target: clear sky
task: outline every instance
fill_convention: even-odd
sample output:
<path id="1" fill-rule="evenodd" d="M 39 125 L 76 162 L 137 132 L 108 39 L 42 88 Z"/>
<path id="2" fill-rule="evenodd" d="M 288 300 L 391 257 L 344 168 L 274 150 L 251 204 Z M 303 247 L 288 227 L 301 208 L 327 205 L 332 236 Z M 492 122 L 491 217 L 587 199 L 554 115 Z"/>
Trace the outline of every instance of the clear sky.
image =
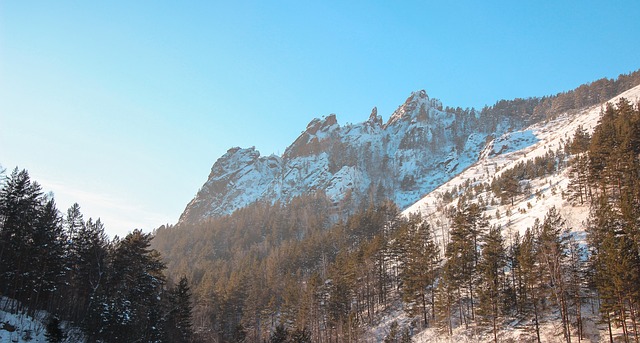
<path id="1" fill-rule="evenodd" d="M 16 166 L 27 169 L 46 191 L 53 191 L 61 211 L 78 201 L 86 217 L 101 217 L 111 235 L 122 235 L 136 227 L 148 231 L 166 223 L 175 223 L 187 203 L 206 180 L 212 164 L 230 147 L 255 147 L 264 155 L 282 153 L 314 117 L 336 113 L 340 124 L 365 121 L 375 105 L 385 120 L 413 91 L 422 89 L 448 106 L 481 107 L 501 99 L 554 94 L 603 77 L 613 78 L 640 68 L 640 1 L 153 1 L 0 1 L 0 163 L 8 172 Z"/>

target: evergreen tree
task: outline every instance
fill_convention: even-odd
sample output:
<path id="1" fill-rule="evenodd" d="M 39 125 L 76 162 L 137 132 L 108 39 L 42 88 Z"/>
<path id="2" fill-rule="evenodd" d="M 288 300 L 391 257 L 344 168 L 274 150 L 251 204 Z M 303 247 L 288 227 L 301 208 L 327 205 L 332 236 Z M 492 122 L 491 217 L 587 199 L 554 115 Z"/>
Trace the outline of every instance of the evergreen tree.
<path id="1" fill-rule="evenodd" d="M 486 226 L 486 221 L 479 216 L 482 212 L 478 205 L 474 204 L 468 206 L 462 203 L 459 209 L 455 210 L 453 217 L 453 225 L 450 230 L 450 240 L 446 247 L 445 254 L 446 260 L 443 267 L 444 279 L 447 284 L 446 288 L 455 289 L 458 299 L 458 309 L 459 321 L 467 326 L 469 319 L 473 320 L 475 315 L 474 306 L 475 301 L 474 296 L 474 285 L 476 281 L 477 264 L 479 259 L 478 238 Z"/>
<path id="2" fill-rule="evenodd" d="M 577 155 L 572 160 L 569 168 L 570 182 L 568 186 L 569 200 L 579 202 L 579 204 L 584 204 L 586 200 L 591 199 L 591 189 L 589 181 L 588 166 L 588 158 L 584 155 Z"/>
<path id="3" fill-rule="evenodd" d="M 383 343 L 400 343 L 401 341 L 402 335 L 398 322 L 394 320 L 391 324 L 389 329 L 389 333 L 387 335 L 384 339 Z"/>
<path id="4" fill-rule="evenodd" d="M 37 244 L 42 244 L 42 241 L 36 242 L 34 238 L 37 234 L 38 220 L 41 214 L 43 198 L 41 188 L 36 182 L 32 182 L 26 170 L 19 171 L 15 168 L 0 191 L 0 237 L 0 284 L 2 288 L 2 293 L 16 299 L 29 302 L 31 297 L 35 279 L 31 277 L 38 274 L 39 265 L 34 263 L 33 258 L 37 257 L 38 248 Z"/>
<path id="5" fill-rule="evenodd" d="M 539 251 L 538 256 L 543 272 L 543 276 L 546 281 L 552 296 L 560 312 L 563 326 L 563 335 L 567 343 L 571 343 L 570 323 L 567 294 L 566 271 L 566 253 L 567 249 L 566 242 L 567 237 L 563 219 L 554 206 L 547 213 L 539 234 Z"/>
<path id="6" fill-rule="evenodd" d="M 452 275 L 446 267 L 446 261 L 445 263 L 445 268 L 443 268 L 443 272 L 436 289 L 435 298 L 435 302 L 436 318 L 439 331 L 451 335 L 453 330 L 453 324 L 452 320 L 455 304 L 458 302 L 456 282 L 451 279 Z"/>
<path id="7" fill-rule="evenodd" d="M 293 343 L 312 343 L 311 334 L 307 328 L 306 327 L 301 329 L 297 329 L 292 332 L 290 336 L 290 342 Z"/>
<path id="8" fill-rule="evenodd" d="M 427 326 L 429 321 L 429 317 L 435 317 L 434 305 L 435 287 L 440 263 L 439 250 L 435 244 L 432 237 L 430 224 L 424 222 L 420 223 L 421 219 L 420 217 L 410 220 L 410 230 L 406 233 L 407 237 L 403 242 L 407 247 L 407 252 L 404 261 L 403 270 L 401 275 L 402 279 L 402 294 L 403 300 L 406 304 L 405 308 L 411 316 L 419 314 L 422 316 L 424 325 Z"/>
<path id="9" fill-rule="evenodd" d="M 570 153 L 575 155 L 583 153 L 589 150 L 590 143 L 590 139 L 591 139 L 590 135 L 584 127 L 581 124 L 576 130 L 570 145 L 568 145 Z"/>
<path id="10" fill-rule="evenodd" d="M 537 259 L 537 255 L 539 250 L 538 245 L 538 241 L 536 235 L 539 224 L 537 219 L 533 229 L 527 228 L 523 237 L 520 247 L 517 259 L 521 270 L 523 286 L 523 298 L 521 301 L 525 309 L 533 312 L 534 318 L 534 328 L 536 335 L 537 343 L 541 343 L 539 323 L 539 302 L 543 295 L 540 283 L 541 277 L 541 271 Z"/>
<path id="11" fill-rule="evenodd" d="M 175 287 L 169 290 L 167 300 L 168 302 L 167 317 L 165 328 L 165 334 L 169 342 L 184 343 L 190 342 L 192 337 L 192 317 L 191 292 L 187 278 L 183 276 Z"/>
<path id="12" fill-rule="evenodd" d="M 150 342 L 160 340 L 163 335 L 163 327 L 160 303 L 162 287 L 164 283 L 164 276 L 162 272 L 165 267 L 161 261 L 157 251 L 148 249 L 152 235 L 143 233 L 139 230 L 134 230 L 123 239 L 115 242 L 113 251 L 110 256 L 111 266 L 108 279 L 94 307 L 94 314 L 98 317 L 100 325 L 92 332 L 98 339 L 107 339 L 113 341 L 127 341 L 131 342 L 140 341 Z"/>
<path id="13" fill-rule="evenodd" d="M 49 310 L 55 310 L 52 306 L 52 302 L 54 295 L 63 285 L 63 281 L 65 273 L 65 246 L 64 242 L 65 238 L 61 222 L 60 214 L 55 205 L 53 198 L 45 201 L 38 217 L 32 239 L 33 249 L 33 255 L 30 256 L 30 265 L 37 268 L 31 278 L 32 290 L 35 293 L 32 304 L 40 308 L 46 308 Z M 49 306 L 44 306 L 47 301 Z"/>
<path id="14" fill-rule="evenodd" d="M 66 336 L 60 327 L 60 321 L 58 317 L 52 316 L 47 323 L 46 328 L 45 336 L 48 342 L 53 343 L 59 343 L 63 341 Z"/>
<path id="15" fill-rule="evenodd" d="M 502 288 L 504 278 L 505 256 L 505 251 L 499 226 L 489 229 L 488 234 L 484 236 L 484 245 L 482 248 L 482 257 L 479 262 L 478 269 L 480 276 L 478 312 L 485 322 L 491 323 L 495 343 L 497 343 L 498 320 L 502 313 L 501 308 L 503 302 L 502 295 L 503 295 Z"/>
<path id="16" fill-rule="evenodd" d="M 638 286 L 640 282 L 640 261 L 637 248 L 630 235 L 625 232 L 623 222 L 619 216 L 605 199 L 601 199 L 593 209 L 591 215 L 588 234 L 588 239 L 591 249 L 590 262 L 594 271 L 593 276 L 595 285 L 599 293 L 601 303 L 600 310 L 604 320 L 608 323 L 610 335 L 612 319 L 617 321 L 623 329 L 623 335 L 626 341 L 629 336 L 629 330 L 627 326 L 627 319 L 631 319 L 635 335 L 636 329 L 636 313 Z"/>

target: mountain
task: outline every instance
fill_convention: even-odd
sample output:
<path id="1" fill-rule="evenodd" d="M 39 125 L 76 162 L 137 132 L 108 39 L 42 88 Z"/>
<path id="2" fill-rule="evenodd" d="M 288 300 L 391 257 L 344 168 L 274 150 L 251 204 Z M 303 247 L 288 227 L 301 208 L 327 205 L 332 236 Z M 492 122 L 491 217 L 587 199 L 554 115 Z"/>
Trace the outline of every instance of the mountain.
<path id="1" fill-rule="evenodd" d="M 458 195 L 448 198 L 445 194 L 470 194 L 471 201 L 493 198 L 492 190 L 480 190 L 477 186 L 489 180 L 494 179 L 535 160 L 545 158 L 551 150 L 561 152 L 574 136 L 575 131 L 582 128 L 591 135 L 600 120 L 603 110 L 602 105 L 597 105 L 565 113 L 553 120 L 537 123 L 520 130 L 506 133 L 489 142 L 478 160 L 462 172 L 403 211 L 404 216 L 420 214 L 423 219 L 431 223 L 449 221 L 446 208 L 455 208 L 460 200 Z M 531 190 L 516 197 L 514 202 L 498 202 L 488 205 L 480 215 L 487 219 L 487 227 L 500 227 L 506 242 L 512 242 L 515 236 L 523 237 L 526 230 L 533 227 L 536 221 L 542 223 L 550 208 L 556 208 L 576 241 L 585 249 L 590 206 L 586 201 L 582 203 L 570 197 L 571 170 L 567 164 L 560 164 L 553 173 L 526 180 Z M 444 335 L 435 328 L 428 328 L 416 334 L 412 342 L 428 342 L 446 340 L 453 342 L 461 341 L 492 342 L 494 338 L 487 331 L 466 329 L 461 325 L 449 336 Z M 389 324 L 394 321 L 409 327 L 411 321 L 400 305 L 390 309 L 382 321 L 368 328 L 366 336 L 368 341 L 381 341 L 388 332 Z M 608 336 L 607 327 L 601 318 L 597 308 L 583 309 L 582 315 L 583 327 L 582 338 L 592 342 L 601 340 Z M 500 328 L 500 341 L 535 341 L 532 331 L 533 322 L 520 319 Z M 541 325 L 542 342 L 564 342 L 557 313 L 548 315 Z M 640 85 L 610 99 L 608 103 L 617 104 L 622 98 L 634 103 L 640 103 Z M 443 230 L 434 230 L 434 239 L 439 246 L 443 257 L 450 228 Z M 623 336 L 622 328 L 616 327 L 613 331 L 613 336 Z"/>
<path id="2" fill-rule="evenodd" d="M 180 217 L 179 224 L 194 223 L 208 218 L 229 214 L 254 202 L 267 200 L 287 203 L 295 197 L 312 192 L 324 192 L 332 202 L 336 212 L 343 217 L 370 200 L 377 202 L 389 197 L 401 208 L 406 208 L 437 187 L 462 171 L 478 159 L 490 134 L 500 136 L 509 130 L 519 129 L 527 122 L 514 117 L 490 118 L 493 114 L 466 110 L 445 109 L 439 100 L 430 98 L 424 90 L 411 94 L 384 124 L 375 107 L 365 122 L 341 126 L 335 114 L 312 120 L 301 135 L 279 156 L 263 156 L 254 148 L 231 148 L 213 164 L 209 177 Z"/>
<path id="3" fill-rule="evenodd" d="M 166 259 L 169 275 L 186 275 L 194 284 L 196 332 L 219 341 L 233 341 L 242 336 L 264 341 L 281 329 L 301 335 L 311 334 L 313 341 L 354 341 L 377 342 L 407 334 L 416 342 L 441 341 L 569 341 L 569 335 L 591 341 L 627 337 L 637 323 L 629 316 L 638 306 L 611 303 L 597 292 L 611 292 L 594 283 L 626 277 L 624 271 L 593 279 L 594 249 L 604 247 L 592 237 L 587 241 L 587 228 L 594 230 L 588 219 L 606 212 L 597 210 L 596 197 L 609 194 L 609 205 L 625 209 L 631 216 L 606 219 L 618 226 L 639 213 L 637 170 L 639 120 L 640 78 L 636 72 L 634 81 L 597 81 L 551 97 L 503 100 L 479 111 L 445 107 L 422 91 L 413 93 L 384 123 L 375 109 L 366 122 L 341 127 L 334 115 L 314 120 L 282 156 L 261 157 L 255 149 L 232 148 L 214 164 L 210 177 L 182 216 L 180 226 L 158 228 L 153 243 Z M 492 231 L 498 231 L 504 245 L 503 265 L 496 267 L 499 282 L 486 283 L 488 237 Z M 560 269 L 552 269 L 547 245 L 537 223 L 558 230 Z M 492 296 L 486 289 L 497 285 L 501 311 L 492 313 L 486 305 Z M 618 321 L 626 316 L 630 322 L 608 326 L 602 321 L 608 317 Z M 587 143 L 577 150 L 575 141 L 583 130 Z M 622 242 L 624 231 L 617 230 L 609 243 Z M 423 258 L 430 246 L 437 256 L 429 262 Z M 555 213 L 562 219 L 547 225 L 548 214 Z M 587 175 L 587 186 L 577 184 L 581 173 Z M 626 242 L 637 257 L 637 248 L 628 237 Z M 528 250 L 520 249 L 529 231 Z M 331 211 L 345 220 L 329 220 Z M 572 285 L 563 291 L 553 288 L 561 284 Z M 637 289 L 632 279 L 626 289 Z M 382 201 L 386 196 L 398 205 Z M 602 313 L 601 303 L 611 307 Z M 638 234 L 636 225 L 629 232 Z"/>

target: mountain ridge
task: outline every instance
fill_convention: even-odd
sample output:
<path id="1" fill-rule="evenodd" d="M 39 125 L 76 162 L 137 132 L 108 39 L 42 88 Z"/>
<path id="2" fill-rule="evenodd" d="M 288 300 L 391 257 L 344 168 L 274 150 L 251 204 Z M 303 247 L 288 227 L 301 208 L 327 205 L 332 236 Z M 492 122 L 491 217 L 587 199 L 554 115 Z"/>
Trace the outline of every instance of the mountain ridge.
<path id="1" fill-rule="evenodd" d="M 348 215 L 365 201 L 366 195 L 377 191 L 379 198 L 390 198 L 402 207 L 406 207 L 431 190 L 437 184 L 446 180 L 462 170 L 477 158 L 489 133 L 480 129 L 478 125 L 479 121 L 475 112 L 458 115 L 452 111 L 444 111 L 440 100 L 430 98 L 423 89 L 412 93 L 391 115 L 385 124 L 374 106 L 367 120 L 354 124 L 340 125 L 335 114 L 311 120 L 304 131 L 287 147 L 282 155 L 263 156 L 253 147 L 244 149 L 237 147 L 230 149 L 213 164 L 208 179 L 185 209 L 179 220 L 179 224 L 204 220 L 209 217 L 226 215 L 253 202 L 267 199 L 288 202 L 294 197 L 310 192 L 325 191 L 336 207 L 343 210 L 337 216 Z"/>
<path id="2" fill-rule="evenodd" d="M 227 215 L 256 201 L 289 202 L 296 197 L 313 192 L 323 192 L 331 199 L 335 219 L 344 219 L 368 202 L 380 203 L 385 199 L 391 199 L 403 210 L 477 161 L 483 152 L 493 153 L 485 147 L 490 142 L 505 149 L 495 138 L 575 109 L 602 103 L 640 83 L 640 71 L 620 75 L 616 80 L 600 79 L 554 96 L 497 101 L 495 105 L 480 110 L 445 107 L 439 99 L 429 97 L 425 90 L 413 91 L 385 122 L 374 106 L 367 120 L 359 123 L 340 125 L 336 113 L 312 119 L 301 134 L 287 147 L 282 155 L 261 156 L 255 148 L 231 148 L 213 164 L 207 180 L 188 204 L 180 217 L 177 225 L 192 224 L 212 218 Z"/>

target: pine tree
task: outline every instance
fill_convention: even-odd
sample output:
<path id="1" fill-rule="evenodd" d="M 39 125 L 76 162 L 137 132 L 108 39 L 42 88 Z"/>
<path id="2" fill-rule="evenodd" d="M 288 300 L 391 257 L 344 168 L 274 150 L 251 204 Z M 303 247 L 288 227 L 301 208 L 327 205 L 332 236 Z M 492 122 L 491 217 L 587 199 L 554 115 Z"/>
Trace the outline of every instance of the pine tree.
<path id="1" fill-rule="evenodd" d="M 488 234 L 484 236 L 484 245 L 482 248 L 482 257 L 479 262 L 478 269 L 480 276 L 478 312 L 485 322 L 491 323 L 495 343 L 497 343 L 498 320 L 501 315 L 502 297 L 502 288 L 504 276 L 505 258 L 505 251 L 502 238 L 499 227 L 494 227 L 489 230 Z"/>
<path id="2" fill-rule="evenodd" d="M 632 240 L 630 235 L 625 232 L 623 222 L 620 217 L 603 197 L 592 210 L 588 233 L 588 239 L 591 249 L 590 261 L 593 269 L 594 283 L 599 293 L 601 302 L 600 311 L 603 317 L 608 323 L 611 337 L 611 319 L 617 320 L 622 328 L 625 341 L 628 340 L 629 332 L 627 325 L 628 315 L 632 319 L 634 335 L 637 333 L 634 306 L 637 306 L 636 299 L 638 292 L 640 260 L 636 244 Z"/>
<path id="3" fill-rule="evenodd" d="M 305 326 L 304 328 L 295 330 L 291 333 L 289 341 L 292 343 L 312 343 L 311 334 L 309 331 Z"/>
<path id="4" fill-rule="evenodd" d="M 165 335 L 170 342 L 183 343 L 190 342 L 192 337 L 192 317 L 191 292 L 187 278 L 183 276 L 175 287 L 169 290 L 167 298 L 168 303 L 167 316 L 165 327 Z"/>
<path id="5" fill-rule="evenodd" d="M 534 328 L 536 335 L 537 343 L 541 343 L 539 323 L 539 302 L 542 297 L 542 292 L 540 283 L 541 277 L 541 271 L 537 261 L 538 247 L 536 234 L 539 226 L 537 219 L 533 229 L 527 228 L 523 237 L 520 247 L 518 257 L 518 262 L 520 266 L 523 283 L 523 289 L 524 291 L 522 303 L 524 308 L 533 312 L 534 318 Z"/>
<path id="6" fill-rule="evenodd" d="M 280 324 L 281 325 L 276 326 L 275 330 L 272 333 L 269 339 L 269 343 L 285 343 L 288 341 L 289 337 L 289 333 L 287 329 L 284 325 Z"/>
<path id="7" fill-rule="evenodd" d="M 139 230 L 134 230 L 123 239 L 115 242 L 111 257 L 109 277 L 102 292 L 93 306 L 93 312 L 101 326 L 93 328 L 92 332 L 95 338 L 119 341 L 156 341 L 161 339 L 163 335 L 162 330 L 163 326 L 160 302 L 162 288 L 165 282 L 163 272 L 165 268 L 157 251 L 148 249 L 152 235 L 143 233 Z"/>
<path id="8" fill-rule="evenodd" d="M 570 153 L 575 155 L 583 153 L 589 150 L 590 140 L 591 139 L 590 135 L 584 127 L 581 124 L 576 130 L 570 145 L 569 144 L 569 149 Z"/>
<path id="9" fill-rule="evenodd" d="M 451 335 L 453 330 L 453 323 L 454 307 L 459 298 L 456 293 L 457 289 L 455 281 L 451 280 L 452 276 L 446 267 L 446 262 L 445 267 L 437 285 L 435 296 L 435 301 L 436 319 L 439 331 L 446 334 Z"/>
<path id="10" fill-rule="evenodd" d="M 83 320 L 93 300 L 99 289 L 105 281 L 107 270 L 107 250 L 108 240 L 104 231 L 104 227 L 99 218 L 95 223 L 91 217 L 85 222 L 79 205 L 76 203 L 68 209 L 65 221 L 67 242 L 67 248 L 68 282 L 71 288 L 69 296 L 72 300 L 72 306 L 67 306 L 72 319 Z"/>
<path id="11" fill-rule="evenodd" d="M 538 257 L 543 271 L 543 275 L 548 285 L 554 300 L 560 312 L 563 326 L 563 334 L 567 343 L 571 343 L 570 322 L 569 317 L 568 306 L 566 276 L 566 239 L 567 237 L 564 225 L 564 220 L 560 215 L 554 206 L 547 213 L 539 234 L 539 252 Z"/>
<path id="12" fill-rule="evenodd" d="M 59 343 L 63 341 L 66 336 L 60 327 L 60 321 L 58 317 L 52 316 L 47 323 L 46 328 L 45 336 L 48 342 L 53 343 Z"/>
<path id="13" fill-rule="evenodd" d="M 386 343 L 400 343 L 401 341 L 401 330 L 400 330 L 398 322 L 394 320 L 391 324 L 390 327 L 389 332 L 386 337 L 385 337 L 383 342 Z"/>
<path id="14" fill-rule="evenodd" d="M 52 198 L 45 202 L 40 211 L 32 239 L 33 249 L 33 254 L 30 258 L 32 266 L 37 268 L 32 278 L 32 289 L 35 293 L 32 304 L 40 308 L 44 308 L 45 301 L 49 303 L 48 309 L 53 311 L 52 302 L 55 293 L 63 286 L 63 281 L 65 274 L 65 246 L 64 242 L 65 238 L 61 222 L 60 215 Z"/>
<path id="15" fill-rule="evenodd" d="M 34 235 L 36 235 L 38 219 L 41 214 L 42 204 L 42 192 L 40 187 L 36 182 L 32 182 L 26 170 L 19 171 L 15 168 L 0 191 L 0 237 L 0 284 L 3 293 L 15 299 L 29 301 L 34 280 L 32 276 L 37 274 L 38 263 L 34 265 L 32 260 L 36 255 L 38 247 L 34 245 Z"/>
<path id="16" fill-rule="evenodd" d="M 412 316 L 418 314 L 422 316 L 424 325 L 427 326 L 429 322 L 429 317 L 435 317 L 434 305 L 435 287 L 440 261 L 438 248 L 433 241 L 430 224 L 424 222 L 420 223 L 421 219 L 418 217 L 412 221 L 404 243 L 407 247 L 406 257 L 404 259 L 403 271 L 401 277 L 403 281 L 402 294 L 403 300 L 406 304 L 405 308 Z"/>
<path id="17" fill-rule="evenodd" d="M 474 320 L 474 305 L 475 301 L 474 296 L 474 285 L 477 276 L 476 271 L 479 258 L 478 240 L 480 235 L 486 226 L 486 221 L 482 219 L 480 215 L 482 212 L 478 205 L 472 204 L 468 206 L 462 203 L 459 209 L 455 210 L 452 218 L 453 222 L 450 232 L 450 240 L 446 247 L 445 254 L 446 260 L 443 267 L 443 271 L 447 287 L 455 289 L 458 297 L 458 312 L 460 323 L 468 327 L 468 319 Z M 465 302 L 467 306 L 463 306 Z"/>

